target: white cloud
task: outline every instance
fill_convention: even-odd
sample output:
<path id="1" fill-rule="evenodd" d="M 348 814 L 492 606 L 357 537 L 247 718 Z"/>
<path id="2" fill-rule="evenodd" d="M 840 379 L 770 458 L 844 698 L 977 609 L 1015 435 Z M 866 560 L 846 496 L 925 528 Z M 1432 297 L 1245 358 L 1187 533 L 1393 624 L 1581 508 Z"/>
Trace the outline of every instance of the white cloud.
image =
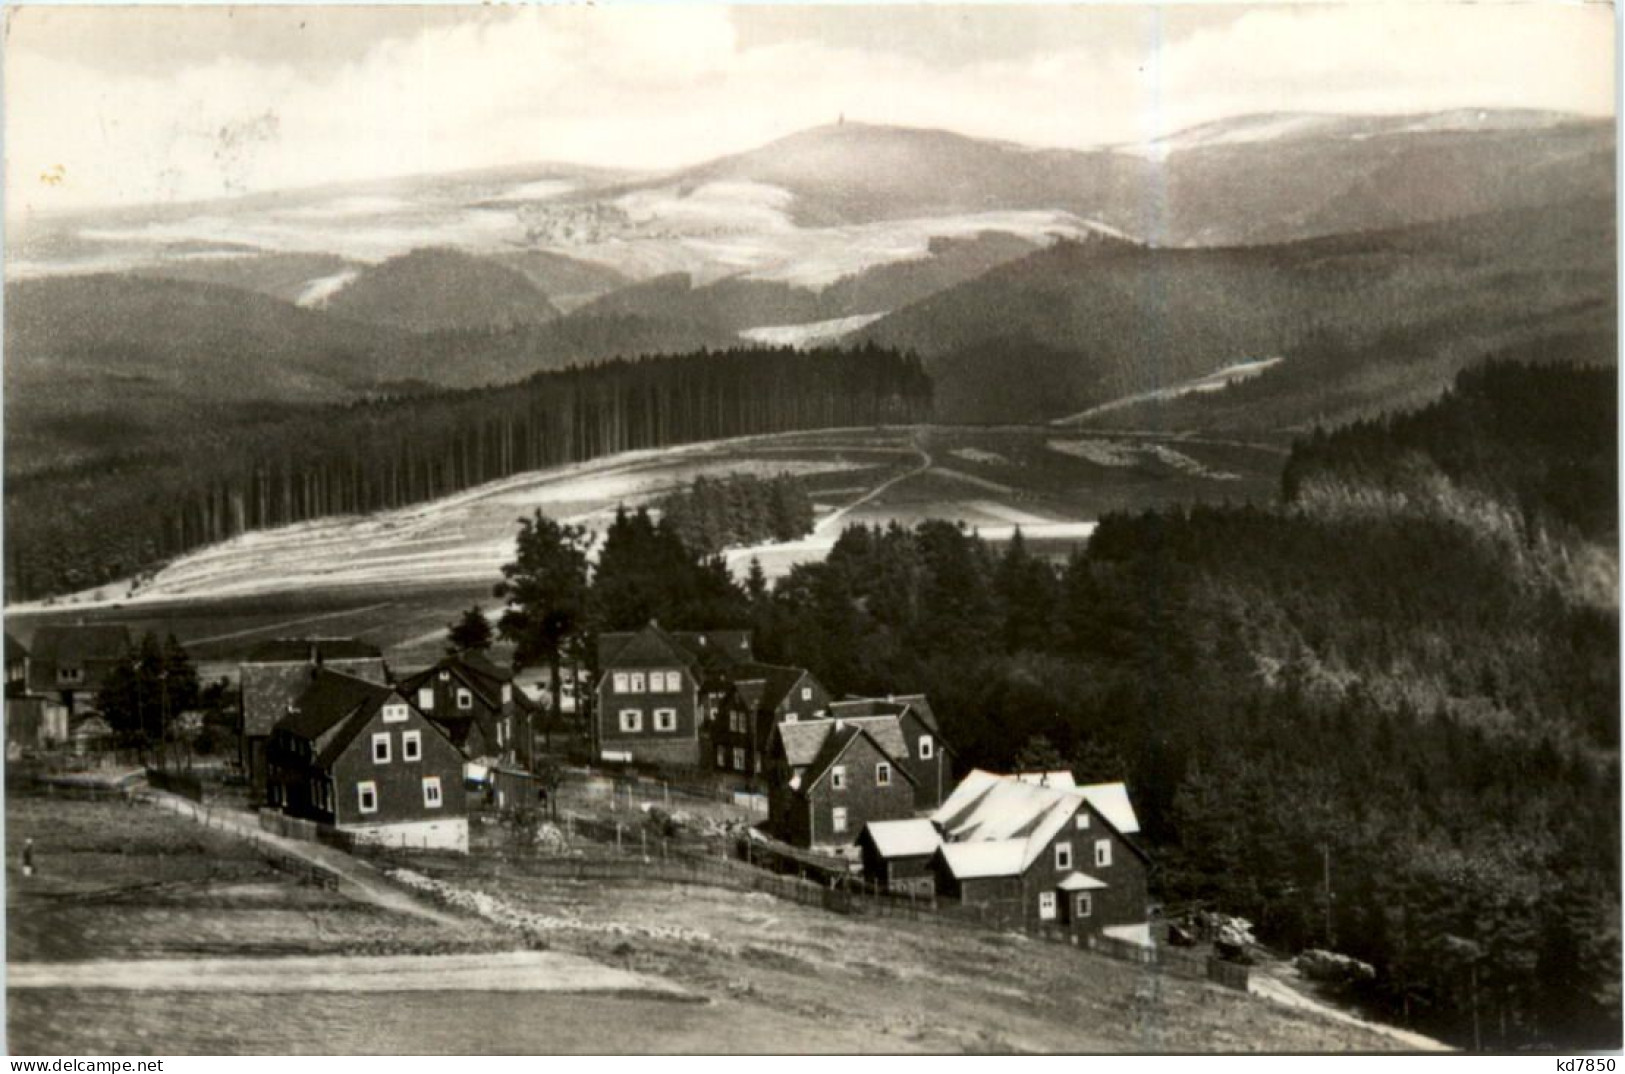
<path id="1" fill-rule="evenodd" d="M 673 166 L 748 147 L 835 116 L 939 127 L 1039 144 L 1077 146 L 1134 139 L 1233 113 L 1282 110 L 1417 111 L 1466 106 L 1551 108 L 1605 114 L 1612 110 L 1612 20 L 1607 8 L 1445 3 L 1241 8 L 1228 22 L 1177 7 L 1139 20 L 1153 33 L 1125 35 L 1120 10 L 1110 34 L 1039 39 L 1024 56 L 1005 47 L 997 60 L 933 62 L 926 50 L 892 51 L 810 38 L 741 46 L 730 9 L 706 6 L 529 8 L 385 39 L 350 62 L 325 64 L 220 58 L 160 74 L 28 46 L 27 34 L 12 34 L 6 55 L 8 209 L 181 199 L 326 182 L 544 160 L 642 167 Z M 185 9 L 154 11 L 184 33 Z"/>

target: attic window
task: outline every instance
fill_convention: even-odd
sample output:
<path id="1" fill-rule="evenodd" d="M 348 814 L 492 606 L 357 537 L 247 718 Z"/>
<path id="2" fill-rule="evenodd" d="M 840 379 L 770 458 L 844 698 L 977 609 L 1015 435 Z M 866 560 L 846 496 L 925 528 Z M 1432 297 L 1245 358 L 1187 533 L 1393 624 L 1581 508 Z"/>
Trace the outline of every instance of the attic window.
<path id="1" fill-rule="evenodd" d="M 450 674 L 449 670 L 441 670 L 438 675 L 439 680 L 443 682 L 450 680 Z"/>
<path id="2" fill-rule="evenodd" d="M 57 671 L 57 678 L 59 682 L 79 682 L 83 680 L 83 669 L 76 667 L 59 667 Z"/>
<path id="3" fill-rule="evenodd" d="M 935 751 L 933 738 L 929 735 L 922 735 L 918 741 L 918 749 L 920 760 L 929 760 L 933 758 Z"/>
<path id="4" fill-rule="evenodd" d="M 1090 816 L 1087 809 L 1080 809 L 1075 816 L 1075 827 L 1079 830 L 1087 830 L 1090 826 Z"/>
<path id="5" fill-rule="evenodd" d="M 810 701 L 812 698 L 812 691 L 811 687 L 802 687 L 801 692 L 801 699 L 805 701 Z"/>
<path id="6" fill-rule="evenodd" d="M 457 692 L 457 705 L 460 710 L 471 710 L 473 707 L 473 695 L 467 688 L 459 688 Z"/>
<path id="7" fill-rule="evenodd" d="M 385 705 L 382 711 L 384 723 L 404 722 L 408 717 L 407 705 L 397 703 Z"/>
<path id="8" fill-rule="evenodd" d="M 891 766 L 887 763 L 881 762 L 876 764 L 875 771 L 875 780 L 877 786 L 885 787 L 891 785 Z"/>
<path id="9" fill-rule="evenodd" d="M 1073 864 L 1072 848 L 1070 843 L 1064 842 L 1055 845 L 1055 868 L 1059 871 L 1066 871 L 1071 869 Z"/>
<path id="10" fill-rule="evenodd" d="M 1097 868 L 1109 867 L 1112 863 L 1112 842 L 1108 839 L 1101 839 L 1096 841 L 1094 850 L 1095 864 Z"/>
<path id="11" fill-rule="evenodd" d="M 839 765 L 833 767 L 831 775 L 831 786 L 833 790 L 844 790 L 846 785 L 846 771 L 845 766 Z"/>

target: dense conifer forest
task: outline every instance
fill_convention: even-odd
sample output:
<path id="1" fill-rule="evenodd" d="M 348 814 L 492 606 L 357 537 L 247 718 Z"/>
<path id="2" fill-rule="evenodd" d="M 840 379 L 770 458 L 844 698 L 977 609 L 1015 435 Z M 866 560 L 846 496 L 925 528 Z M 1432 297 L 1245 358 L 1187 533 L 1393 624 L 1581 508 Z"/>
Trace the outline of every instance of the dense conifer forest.
<path id="1" fill-rule="evenodd" d="M 802 352 L 760 347 L 621 361 L 535 376 L 515 385 L 294 410 L 255 426 L 177 428 L 170 448 L 133 453 L 108 462 L 12 477 L 6 488 L 6 581 L 13 598 L 30 598 L 104 583 L 137 573 L 177 554 L 248 531 L 342 513 L 363 513 L 421 502 L 514 474 L 641 448 L 788 430 L 919 421 L 930 414 L 932 386 L 915 359 L 895 352 L 872 348 Z"/>
<path id="2" fill-rule="evenodd" d="M 729 546 L 747 545 L 767 541 L 790 541 L 808 534 L 814 526 L 814 508 L 804 482 L 792 475 L 781 474 L 765 479 L 749 474 L 732 474 L 720 479 L 697 477 L 687 489 L 675 491 L 660 498 L 654 505 L 664 519 L 668 520 L 685 546 L 702 554 L 716 553 Z"/>
<path id="3" fill-rule="evenodd" d="M 1082 780 L 1128 780 L 1156 860 L 1155 892 L 1170 912 L 1201 906 L 1249 917 L 1277 948 L 1329 947 L 1371 962 L 1378 975 L 1361 997 L 1386 1016 L 1458 1043 L 1501 1048 L 1619 1044 L 1618 567 L 1613 558 L 1615 383 L 1613 371 L 1494 365 L 1463 373 L 1444 400 L 1410 414 L 1312 437 L 1294 447 L 1277 508 L 1193 508 L 1105 518 L 1085 551 L 1060 566 L 1033 555 L 1019 538 L 1000 551 L 953 524 L 847 529 L 826 562 L 798 567 L 771 588 L 758 571 L 732 591 L 716 560 L 691 555 L 683 572 L 670 526 L 627 515 L 611 532 L 595 583 L 595 610 L 607 627 L 637 626 L 655 612 L 670 627 L 753 626 L 763 658 L 809 666 L 837 694 L 927 690 L 963 763 L 1005 770 L 1039 757 L 1069 765 Z"/>

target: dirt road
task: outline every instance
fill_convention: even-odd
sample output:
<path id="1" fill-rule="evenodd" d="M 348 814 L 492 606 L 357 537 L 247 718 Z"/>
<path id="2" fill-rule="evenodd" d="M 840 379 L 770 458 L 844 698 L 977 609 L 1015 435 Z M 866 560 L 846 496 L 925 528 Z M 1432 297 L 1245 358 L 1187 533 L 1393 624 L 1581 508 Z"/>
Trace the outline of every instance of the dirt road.
<path id="1" fill-rule="evenodd" d="M 1249 979 L 1249 992 L 1291 1008 L 1304 1011 L 1389 1037 L 1408 1049 L 1420 1052 L 1444 1052 L 1455 1051 L 1451 1047 L 1437 1040 L 1393 1026 L 1365 1020 L 1316 1000 L 1291 987 L 1284 982 L 1267 974 L 1254 972 Z"/>

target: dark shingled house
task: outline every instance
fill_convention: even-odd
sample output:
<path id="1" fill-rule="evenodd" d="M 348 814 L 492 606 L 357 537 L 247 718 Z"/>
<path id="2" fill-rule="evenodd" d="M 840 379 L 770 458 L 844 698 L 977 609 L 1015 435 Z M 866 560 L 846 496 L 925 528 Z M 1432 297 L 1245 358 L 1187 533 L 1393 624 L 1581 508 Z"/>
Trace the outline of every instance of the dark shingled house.
<path id="1" fill-rule="evenodd" d="M 265 747 L 273 727 L 288 711 L 290 706 L 308 687 L 314 670 L 325 668 L 380 684 L 387 682 L 387 671 L 381 652 L 374 645 L 352 638 L 279 638 L 257 645 L 240 664 L 241 715 L 240 758 L 255 798 L 262 797 L 265 789 Z"/>
<path id="2" fill-rule="evenodd" d="M 467 799 L 463 789 L 463 756 L 434 722 L 427 719 L 397 689 L 320 667 L 312 672 L 305 689 L 274 727 L 266 747 L 267 803 L 290 815 L 331 826 L 363 842 L 467 851 Z"/>

